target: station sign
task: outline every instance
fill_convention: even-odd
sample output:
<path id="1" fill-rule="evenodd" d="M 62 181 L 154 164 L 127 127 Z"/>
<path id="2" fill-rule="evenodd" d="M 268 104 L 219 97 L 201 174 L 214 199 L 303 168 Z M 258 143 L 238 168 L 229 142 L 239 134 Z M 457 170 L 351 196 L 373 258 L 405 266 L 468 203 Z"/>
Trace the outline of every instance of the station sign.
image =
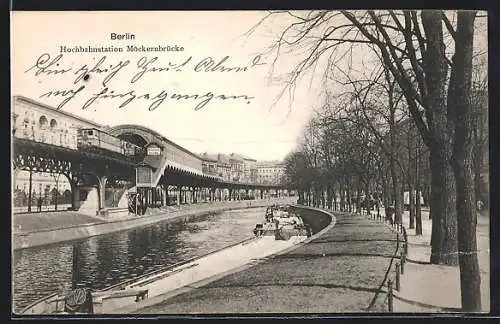
<path id="1" fill-rule="evenodd" d="M 161 155 L 161 148 L 157 146 L 151 146 L 147 147 L 147 155 L 150 156 L 157 156 Z"/>

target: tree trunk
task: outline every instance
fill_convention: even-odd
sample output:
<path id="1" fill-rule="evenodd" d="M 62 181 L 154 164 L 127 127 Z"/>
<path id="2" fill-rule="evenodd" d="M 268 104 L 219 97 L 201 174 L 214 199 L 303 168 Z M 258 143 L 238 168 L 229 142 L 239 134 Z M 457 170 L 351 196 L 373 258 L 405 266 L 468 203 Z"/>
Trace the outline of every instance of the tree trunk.
<path id="1" fill-rule="evenodd" d="M 457 209 L 458 231 L 458 243 L 462 300 L 462 306 L 464 311 L 481 311 L 480 272 L 477 254 L 476 228 L 477 222 L 474 187 L 474 179 L 472 169 L 472 159 L 467 151 L 460 154 L 458 152 L 454 158 L 462 160 L 453 162 L 457 188 Z M 464 145 L 457 142 L 457 146 Z"/>
<path id="2" fill-rule="evenodd" d="M 346 201 L 345 200 L 345 187 L 343 181 L 340 185 L 340 194 L 339 192 L 340 198 L 340 210 L 341 212 L 345 212 Z"/>
<path id="3" fill-rule="evenodd" d="M 417 141 L 416 151 L 415 158 L 415 197 L 415 219 L 416 223 L 415 230 L 415 235 L 422 235 L 422 207 L 420 204 L 421 195 L 420 188 L 420 167 L 419 169 L 420 163 L 420 141 Z"/>
<path id="4" fill-rule="evenodd" d="M 313 188 L 312 192 L 313 196 L 313 206 L 315 207 L 319 207 L 318 201 L 319 199 L 318 191 L 316 187 L 314 185 Z"/>
<path id="5" fill-rule="evenodd" d="M 410 204 L 409 208 L 410 218 L 410 228 L 413 229 L 415 228 L 415 188 L 412 180 L 408 185 L 409 190 L 408 194 L 409 204 Z"/>
<path id="6" fill-rule="evenodd" d="M 415 181 L 416 185 L 415 187 L 416 191 L 415 212 L 416 223 L 415 234 L 418 236 L 423 234 L 422 227 L 421 201 L 420 177 L 419 171 L 420 155 L 420 141 L 417 142 L 416 151 L 415 176 Z"/>
<path id="7" fill-rule="evenodd" d="M 416 196 L 415 211 L 416 225 L 415 230 L 415 234 L 418 236 L 423 234 L 422 227 L 422 222 L 421 205 L 420 200 L 421 198 L 419 185 L 417 183 L 416 190 Z"/>
<path id="8" fill-rule="evenodd" d="M 487 203 L 488 199 L 485 199 L 485 192 L 484 194 L 482 188 L 483 186 L 481 176 L 481 171 L 483 156 L 483 151 L 482 144 L 476 144 L 474 156 L 474 172 L 475 190 L 475 194 L 476 200 L 480 200 L 484 203 Z"/>
<path id="9" fill-rule="evenodd" d="M 337 192 L 335 186 L 332 192 L 333 196 L 332 195 L 333 206 L 334 207 L 332 207 L 334 211 L 337 211 Z"/>
<path id="10" fill-rule="evenodd" d="M 327 193 L 326 206 L 328 209 L 332 209 L 332 187 L 330 183 L 328 183 L 327 186 Z"/>
<path id="11" fill-rule="evenodd" d="M 407 173 L 408 187 L 409 193 L 408 191 L 409 205 L 409 228 L 414 230 L 415 226 L 415 199 L 414 188 L 413 165 L 414 161 L 413 152 L 413 143 L 415 143 L 416 137 L 419 134 L 413 134 L 413 128 L 411 125 L 407 134 L 408 156 L 408 166 Z"/>
<path id="12" fill-rule="evenodd" d="M 369 198 L 370 193 L 369 192 L 369 186 L 370 182 L 368 179 L 365 185 L 365 207 L 367 214 L 370 214 L 371 210 L 371 202 Z"/>
<path id="13" fill-rule="evenodd" d="M 469 312 L 481 310 L 480 271 L 477 254 L 476 229 L 477 221 L 473 167 L 473 151 L 472 126 L 473 112 L 471 108 L 471 85 L 473 42 L 475 11 L 459 11 L 458 16 L 456 38 L 456 51 L 453 60 L 454 65 L 450 82 L 450 87 L 454 86 L 451 90 L 451 103 L 455 106 L 454 115 L 455 129 L 452 162 L 456 182 L 457 194 L 456 202 L 458 226 L 458 240 L 462 309 Z"/>
<path id="14" fill-rule="evenodd" d="M 321 191 L 322 209 L 323 208 L 327 207 L 326 206 L 325 191 L 323 187 Z M 328 196 L 328 193 L 327 194 Z"/>
<path id="15" fill-rule="evenodd" d="M 485 190 L 485 184 L 481 176 L 482 171 L 485 166 L 483 160 L 488 147 L 488 108 L 487 104 L 488 96 L 486 92 L 486 87 L 481 87 L 475 91 L 471 91 L 472 99 L 472 106 L 474 110 L 474 122 L 473 127 L 474 149 L 473 147 L 474 165 L 475 189 L 476 201 L 480 200 L 484 203 L 484 208 L 488 208 L 489 203 L 488 190 Z"/>
<path id="16" fill-rule="evenodd" d="M 358 185 L 356 201 L 356 205 L 355 207 L 356 209 L 356 213 L 360 213 L 362 212 L 360 206 L 361 208 L 360 204 L 361 196 L 361 190 Z"/>
<path id="17" fill-rule="evenodd" d="M 412 146 L 412 142 L 409 135 L 408 144 L 408 168 L 407 172 L 408 176 L 408 186 L 409 194 L 408 192 L 409 204 L 409 228 L 414 230 L 415 226 L 415 199 L 413 169 L 413 164 L 414 160 Z"/>
<path id="18" fill-rule="evenodd" d="M 409 184 L 409 227 L 410 229 L 414 229 L 415 227 L 415 190 L 412 179 L 411 182 Z"/>
<path id="19" fill-rule="evenodd" d="M 397 224 L 402 224 L 402 205 L 401 188 L 397 170 L 396 162 L 394 158 L 392 158 L 390 164 L 392 180 L 393 187 L 394 201 L 394 222 Z"/>
<path id="20" fill-rule="evenodd" d="M 429 208 L 429 214 L 428 219 L 431 220 L 432 220 L 432 212 L 430 211 L 431 201 L 431 193 L 432 191 L 431 186 L 429 186 L 427 195 L 426 204 Z"/>
<path id="21" fill-rule="evenodd" d="M 388 181 L 385 177 L 383 180 L 382 186 L 383 194 L 383 199 L 384 207 L 387 207 L 390 200 L 389 199 L 389 193 L 388 184 L 387 186 Z"/>
<path id="22" fill-rule="evenodd" d="M 423 64 L 425 71 L 425 82 L 428 93 L 427 98 L 426 116 L 432 135 L 427 144 L 430 151 L 431 183 L 431 192 L 430 205 L 432 224 L 431 248 L 432 252 L 430 262 L 435 264 L 458 265 L 457 248 L 457 234 L 455 185 L 451 168 L 449 164 L 451 152 L 450 130 L 453 129 L 449 117 L 446 102 L 446 89 L 448 70 L 448 65 L 445 59 L 445 49 L 443 37 L 442 10 L 425 10 L 421 12 L 422 22 L 427 40 L 426 54 L 423 58 Z"/>
<path id="23" fill-rule="evenodd" d="M 347 196 L 348 212 L 351 213 L 352 211 L 352 204 L 351 193 L 351 189 L 349 185 L 349 183 L 348 182 L 346 187 L 347 191 Z"/>
<path id="24" fill-rule="evenodd" d="M 431 245 L 431 255 L 430 262 L 434 264 L 443 264 L 455 266 L 458 264 L 457 248 L 458 250 L 457 239 L 456 202 L 455 191 L 455 185 L 452 168 L 448 163 L 448 159 L 442 156 L 442 149 L 438 149 L 436 154 L 431 150 L 430 161 L 432 172 L 432 178 L 430 204 L 430 211 L 432 222 Z"/>

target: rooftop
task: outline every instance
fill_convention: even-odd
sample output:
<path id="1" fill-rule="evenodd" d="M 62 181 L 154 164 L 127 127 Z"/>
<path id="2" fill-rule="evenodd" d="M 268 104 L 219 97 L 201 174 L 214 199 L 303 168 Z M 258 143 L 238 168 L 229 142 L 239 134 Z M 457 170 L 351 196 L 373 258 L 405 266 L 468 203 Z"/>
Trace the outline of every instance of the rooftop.
<path id="1" fill-rule="evenodd" d="M 101 125 L 95 122 L 81 117 L 67 112 L 63 110 L 55 108 L 51 106 L 45 104 L 26 97 L 18 95 L 14 95 L 16 96 L 13 96 L 13 102 L 20 101 L 18 102 L 23 102 L 54 112 L 71 118 L 76 119 L 81 121 L 95 126 L 99 128 L 103 127 L 103 125 Z"/>
<path id="2" fill-rule="evenodd" d="M 257 163 L 257 167 L 284 167 L 284 163 L 281 161 L 273 160 L 275 161 L 261 161 Z"/>
<path id="3" fill-rule="evenodd" d="M 200 158 L 204 161 L 214 162 L 218 162 L 218 156 L 214 154 L 208 154 L 205 152 L 206 153 L 199 154 Z"/>

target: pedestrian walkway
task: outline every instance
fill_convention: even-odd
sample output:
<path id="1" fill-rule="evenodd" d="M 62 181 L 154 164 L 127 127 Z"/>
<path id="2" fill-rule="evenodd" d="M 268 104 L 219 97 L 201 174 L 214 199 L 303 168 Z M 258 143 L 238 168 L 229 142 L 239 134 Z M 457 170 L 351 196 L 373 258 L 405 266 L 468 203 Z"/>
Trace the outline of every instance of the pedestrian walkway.
<path id="1" fill-rule="evenodd" d="M 377 311 L 387 311 L 387 297 L 382 288 L 397 249 L 396 234 L 382 223 L 369 219 L 365 216 L 342 213 L 337 213 L 335 226 L 328 228 L 320 235 L 309 242 L 284 253 L 270 257 L 252 266 L 237 272 L 224 275 L 202 285 L 192 285 L 181 290 L 177 294 L 173 293 L 160 297 L 156 304 L 137 310 L 129 310 L 129 313 L 160 314 L 232 313 L 327 313 Z M 317 211 L 313 217 L 318 217 Z"/>
<path id="2" fill-rule="evenodd" d="M 408 240 L 409 245 L 407 259 L 404 268 L 404 272 L 401 276 L 401 284 L 400 291 L 394 291 L 394 312 L 461 312 L 460 276 L 459 267 L 429 264 L 431 252 L 430 242 L 432 223 L 429 219 L 429 211 L 422 211 L 423 236 L 415 236 L 415 229 L 409 229 L 409 215 L 406 211 L 403 216 L 403 223 L 407 230 Z M 477 235 L 481 281 L 482 309 L 486 312 L 490 310 L 489 231 L 489 215 L 478 217 Z"/>

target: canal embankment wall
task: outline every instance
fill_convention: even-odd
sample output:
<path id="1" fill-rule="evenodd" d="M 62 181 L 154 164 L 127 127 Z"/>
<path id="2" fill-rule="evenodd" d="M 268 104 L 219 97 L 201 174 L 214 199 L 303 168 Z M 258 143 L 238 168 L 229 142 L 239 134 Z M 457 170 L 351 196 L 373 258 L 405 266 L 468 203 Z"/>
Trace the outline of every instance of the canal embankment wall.
<path id="1" fill-rule="evenodd" d="M 299 205 L 294 205 L 294 208 L 299 211 L 299 214 L 305 224 L 309 225 L 311 228 L 313 233 L 317 233 L 321 231 L 331 224 L 335 222 L 335 217 L 330 212 L 312 207 L 308 207 Z"/>
<path id="2" fill-rule="evenodd" d="M 240 201 L 233 201 L 225 203 L 219 203 L 199 205 L 187 209 L 175 211 L 168 211 L 154 215 L 126 218 L 94 223 L 41 230 L 31 232 L 17 233 L 13 234 L 12 245 L 14 250 L 23 249 L 53 244 L 81 240 L 90 237 L 128 230 L 154 224 L 160 222 L 188 221 L 204 215 L 239 209 L 255 208 L 268 206 L 274 203 L 289 203 L 292 201 L 289 197 L 283 199 Z M 43 222 L 43 215 L 39 220 Z"/>

